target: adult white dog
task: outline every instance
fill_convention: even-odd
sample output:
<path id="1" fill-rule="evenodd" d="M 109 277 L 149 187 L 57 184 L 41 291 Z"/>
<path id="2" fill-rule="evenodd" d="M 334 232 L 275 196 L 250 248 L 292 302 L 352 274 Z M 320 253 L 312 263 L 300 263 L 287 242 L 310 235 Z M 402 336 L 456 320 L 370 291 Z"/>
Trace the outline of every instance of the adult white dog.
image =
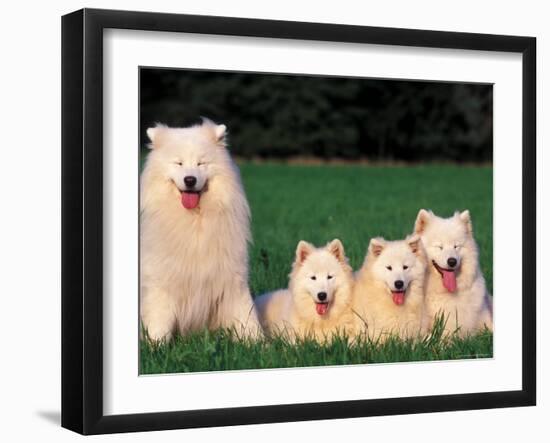
<path id="1" fill-rule="evenodd" d="M 149 338 L 153 340 L 170 339 L 176 331 L 182 334 L 204 328 L 232 328 L 239 336 L 254 337 L 261 331 L 248 286 L 248 257 L 247 244 L 250 239 L 249 219 L 250 211 L 241 182 L 239 172 L 226 147 L 226 127 L 204 119 L 202 124 L 185 128 L 170 128 L 160 124 L 147 130 L 151 148 L 141 179 L 141 242 L 140 246 L 141 268 L 141 320 Z"/>

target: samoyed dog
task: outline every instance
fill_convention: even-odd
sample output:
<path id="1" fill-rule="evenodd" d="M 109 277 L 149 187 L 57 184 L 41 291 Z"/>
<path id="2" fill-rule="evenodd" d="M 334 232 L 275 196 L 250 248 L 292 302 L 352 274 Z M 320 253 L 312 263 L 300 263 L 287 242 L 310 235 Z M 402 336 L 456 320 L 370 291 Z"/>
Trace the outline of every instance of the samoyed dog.
<path id="1" fill-rule="evenodd" d="M 436 315 L 444 315 L 446 321 L 445 334 L 456 332 L 461 336 L 465 336 L 486 326 L 492 330 L 492 303 L 479 265 L 477 245 L 473 236 L 473 228 L 469 211 L 457 212 L 450 218 L 441 218 L 422 208 L 418 214 L 415 224 L 415 232 L 420 235 L 428 257 L 428 274 L 426 286 L 426 320 L 428 327 L 432 326 Z"/>
<path id="2" fill-rule="evenodd" d="M 391 335 L 403 338 L 414 338 L 422 334 L 422 327 L 424 304 L 424 287 L 427 264 L 427 259 L 419 235 L 411 235 L 404 240 L 388 241 L 380 237 L 371 239 L 364 264 L 356 275 L 353 299 L 353 304 L 356 315 L 356 334 L 364 334 L 372 339 L 384 341 Z"/>
<path id="3" fill-rule="evenodd" d="M 141 287 L 140 313 L 143 326 L 151 340 L 168 340 L 177 332 L 182 334 L 202 328 L 230 328 L 245 337 L 254 337 L 261 331 L 248 286 L 248 256 L 247 243 L 250 239 L 249 219 L 250 213 L 237 168 L 231 159 L 226 146 L 226 127 L 205 119 L 202 124 L 184 128 L 170 128 L 160 124 L 147 130 L 151 148 L 141 179 L 141 243 L 140 247 Z"/>
<path id="4" fill-rule="evenodd" d="M 353 280 L 352 270 L 345 255 L 344 248 L 340 240 L 335 239 L 324 247 L 318 248 L 304 241 L 300 241 L 297 247 L 289 283 L 289 288 L 262 295 L 255 300 L 261 323 L 269 334 L 282 335 L 293 341 L 297 338 L 311 338 L 321 342 L 329 341 L 335 335 L 343 335 L 353 330 L 353 313 L 351 307 Z"/>

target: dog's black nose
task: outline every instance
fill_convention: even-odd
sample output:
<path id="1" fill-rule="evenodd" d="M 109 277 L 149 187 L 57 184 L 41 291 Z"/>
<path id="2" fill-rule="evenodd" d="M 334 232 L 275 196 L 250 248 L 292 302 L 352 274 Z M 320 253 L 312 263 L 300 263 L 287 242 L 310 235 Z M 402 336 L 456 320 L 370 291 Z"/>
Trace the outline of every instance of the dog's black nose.
<path id="1" fill-rule="evenodd" d="M 197 181 L 196 177 L 192 176 L 187 176 L 185 177 L 184 178 L 184 182 L 187 187 L 191 188 L 195 186 Z"/>
<path id="2" fill-rule="evenodd" d="M 317 295 L 318 300 L 321 301 L 325 301 L 327 298 L 327 293 L 325 292 L 319 292 Z"/>
<path id="3" fill-rule="evenodd" d="M 394 282 L 394 284 L 395 288 L 399 290 L 403 288 L 404 286 L 404 282 L 402 280 L 398 280 Z"/>
<path id="4" fill-rule="evenodd" d="M 452 268 L 456 266 L 457 265 L 457 261 L 456 259 L 451 257 L 447 260 L 447 264 Z"/>

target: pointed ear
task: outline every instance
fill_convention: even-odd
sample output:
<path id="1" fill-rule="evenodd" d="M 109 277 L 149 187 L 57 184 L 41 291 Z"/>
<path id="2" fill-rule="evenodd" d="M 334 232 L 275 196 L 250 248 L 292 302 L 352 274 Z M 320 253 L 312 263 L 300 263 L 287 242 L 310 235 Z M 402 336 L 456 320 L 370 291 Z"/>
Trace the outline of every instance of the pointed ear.
<path id="1" fill-rule="evenodd" d="M 415 255 L 419 255 L 421 252 L 421 240 L 419 235 L 417 234 L 412 234 L 406 238 L 406 241 L 409 246 L 411 250 Z"/>
<path id="2" fill-rule="evenodd" d="M 218 125 L 211 120 L 205 117 L 201 117 L 203 126 L 207 127 L 212 131 L 212 135 L 215 142 L 221 146 L 225 146 L 226 139 L 227 133 L 227 129 L 226 125 L 222 124 Z"/>
<path id="3" fill-rule="evenodd" d="M 333 239 L 328 245 L 327 243 L 327 248 L 329 252 L 335 256 L 340 262 L 345 262 L 346 260 L 345 254 L 344 247 L 340 240 L 338 239 Z"/>
<path id="4" fill-rule="evenodd" d="M 152 149 L 158 147 L 160 144 L 160 140 L 162 135 L 167 127 L 165 125 L 157 123 L 155 127 L 151 127 L 146 130 L 147 135 L 151 143 L 149 144 L 149 148 Z"/>
<path id="5" fill-rule="evenodd" d="M 155 135 L 157 128 L 155 127 L 150 127 L 152 128 L 148 128 L 146 132 L 148 137 L 151 142 L 154 142 L 155 136 Z"/>
<path id="6" fill-rule="evenodd" d="M 471 218 L 469 210 L 466 210 L 459 214 L 457 212 L 457 214 L 462 222 L 466 225 L 467 231 L 469 234 L 473 233 L 473 228 L 471 220 Z"/>
<path id="7" fill-rule="evenodd" d="M 433 213 L 424 209 L 421 209 L 418 214 L 415 223 L 414 232 L 417 234 L 421 234 L 425 231 L 426 227 L 433 215 Z"/>
<path id="8" fill-rule="evenodd" d="M 219 143 L 225 143 L 226 133 L 227 135 L 227 129 L 225 125 L 223 124 L 216 126 L 215 131 L 216 138 Z"/>
<path id="9" fill-rule="evenodd" d="M 376 257 L 378 257 L 382 252 L 386 245 L 386 241 L 381 237 L 375 237 L 377 238 L 372 238 L 369 245 L 369 253 Z"/>
<path id="10" fill-rule="evenodd" d="M 313 245 L 307 242 L 302 240 L 297 244 L 295 263 L 301 265 L 307 258 L 315 248 Z"/>

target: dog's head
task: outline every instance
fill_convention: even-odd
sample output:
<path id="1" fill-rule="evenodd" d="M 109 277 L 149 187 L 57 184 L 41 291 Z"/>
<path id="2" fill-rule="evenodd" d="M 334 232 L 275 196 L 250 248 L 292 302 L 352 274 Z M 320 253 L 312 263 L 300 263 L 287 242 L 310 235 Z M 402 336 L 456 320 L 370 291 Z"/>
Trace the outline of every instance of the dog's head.
<path id="1" fill-rule="evenodd" d="M 152 150 L 148 160 L 162 179 L 172 182 L 177 190 L 183 207 L 190 210 L 199 206 L 201 198 L 208 189 L 209 182 L 216 174 L 220 173 L 220 165 L 228 162 L 225 143 L 226 131 L 225 125 L 217 125 L 205 118 L 202 124 L 185 128 L 170 128 L 160 124 L 147 130 L 147 134 L 151 142 L 149 146 Z"/>
<path id="2" fill-rule="evenodd" d="M 347 303 L 350 291 L 351 269 L 346 258 L 344 248 L 340 240 L 335 239 L 322 248 L 316 248 L 308 242 L 300 241 L 297 246 L 295 259 L 291 276 L 291 289 L 295 298 L 295 303 L 299 305 L 301 313 L 309 317 L 314 313 L 322 318 L 327 316 L 343 303 Z"/>
<path id="3" fill-rule="evenodd" d="M 418 214 L 415 224 L 415 233 L 421 236 L 431 268 L 431 272 L 437 272 L 441 277 L 443 286 L 451 293 L 457 291 L 457 276 L 460 272 L 464 261 L 476 253 L 476 247 L 473 238 L 473 229 L 469 211 L 457 212 L 450 218 L 443 218 L 436 216 L 433 212 L 421 209 Z"/>
<path id="4" fill-rule="evenodd" d="M 407 299 L 406 297 L 412 281 L 423 282 L 426 266 L 425 253 L 418 235 L 411 235 L 404 240 L 392 241 L 388 241 L 380 237 L 371 239 L 368 250 L 367 259 L 371 272 L 374 278 L 379 281 L 384 282 L 388 294 L 396 305 L 403 305 Z"/>

